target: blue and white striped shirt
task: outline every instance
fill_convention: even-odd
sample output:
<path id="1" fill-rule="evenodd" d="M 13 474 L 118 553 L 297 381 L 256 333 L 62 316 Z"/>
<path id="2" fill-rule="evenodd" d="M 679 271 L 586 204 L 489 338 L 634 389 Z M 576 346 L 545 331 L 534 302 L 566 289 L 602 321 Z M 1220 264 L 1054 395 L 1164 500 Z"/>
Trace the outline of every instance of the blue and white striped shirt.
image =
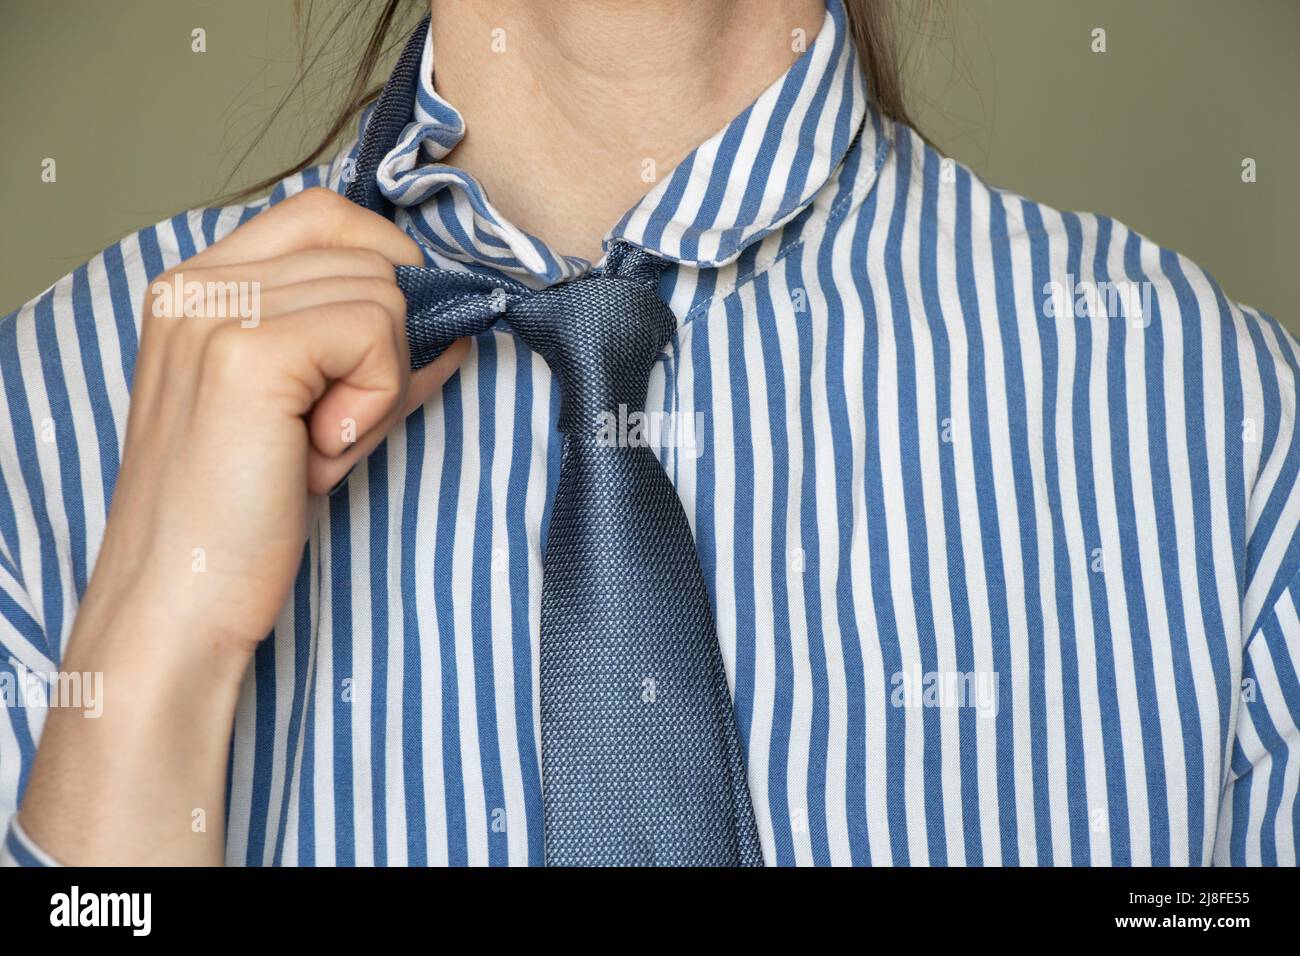
<path id="1" fill-rule="evenodd" d="M 987 185 L 872 108 L 838 0 L 830 0 L 824 30 L 784 77 L 662 180 L 609 233 L 668 259 L 661 290 L 680 326 L 654 367 L 647 409 L 692 426 L 657 449 L 693 524 L 735 701 L 765 858 L 769 864 L 1294 864 L 1300 830 L 1300 511 L 1296 344 L 1273 319 L 1229 301 L 1204 270 L 1105 217 L 1059 212 Z M 559 475 L 558 392 L 545 363 L 503 327 L 479 337 L 463 369 L 317 508 L 295 589 L 244 682 L 233 733 L 226 856 L 231 864 L 539 864 L 542 860 L 537 661 L 542 555 L 549 501 Z M 320 184 L 341 192 L 356 146 L 251 205 L 191 211 L 127 237 L 0 323 L 0 687 L 47 680 L 57 666 L 98 552 L 120 460 L 146 283 L 289 194 Z M 591 264 L 558 254 L 504 220 L 470 176 L 440 162 L 464 134 L 460 115 L 434 91 L 428 45 L 423 86 L 407 133 L 381 166 L 380 184 L 433 265 L 500 271 L 540 286 L 581 275 Z M 0 828 L 11 819 L 24 790 L 46 712 L 39 694 L 0 707 Z M 45 856 L 12 824 L 4 851 L 9 862 L 40 862 Z"/>

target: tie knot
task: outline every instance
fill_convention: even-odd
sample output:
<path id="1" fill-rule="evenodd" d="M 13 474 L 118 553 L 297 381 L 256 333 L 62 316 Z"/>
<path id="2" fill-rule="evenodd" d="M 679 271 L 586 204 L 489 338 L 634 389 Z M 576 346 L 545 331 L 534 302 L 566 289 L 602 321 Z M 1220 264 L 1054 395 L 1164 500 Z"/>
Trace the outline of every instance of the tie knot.
<path id="1" fill-rule="evenodd" d="M 603 413 L 617 414 L 621 405 L 641 412 L 653 363 L 668 341 L 677 323 L 674 315 L 643 277 L 605 272 L 550 288 L 511 302 L 505 318 L 529 347 L 542 356 L 560 383 L 562 399 L 559 429 L 569 434 L 589 426 L 594 430 Z"/>
<path id="2" fill-rule="evenodd" d="M 633 411 L 642 411 L 651 368 L 676 327 L 676 317 L 655 291 L 662 261 L 642 250 L 619 242 L 611 249 L 605 271 L 536 292 L 510 280 L 500 282 L 479 274 L 420 267 L 398 266 L 397 281 L 408 301 L 407 334 L 413 369 L 425 366 L 459 337 L 478 335 L 504 319 L 529 348 L 543 356 L 561 386 L 562 402 L 559 428 L 567 434 L 579 434 L 585 426 L 597 429 L 604 413 L 617 415 L 622 405 Z"/>

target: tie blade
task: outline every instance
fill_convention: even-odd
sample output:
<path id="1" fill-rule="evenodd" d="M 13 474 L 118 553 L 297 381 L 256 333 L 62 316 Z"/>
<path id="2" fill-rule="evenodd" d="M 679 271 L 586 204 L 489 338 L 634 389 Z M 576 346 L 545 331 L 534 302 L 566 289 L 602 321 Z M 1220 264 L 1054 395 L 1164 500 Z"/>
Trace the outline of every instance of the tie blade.
<path id="1" fill-rule="evenodd" d="M 541 698 L 544 809 L 547 865 L 762 865 L 746 778 L 744 758 L 707 589 L 684 510 L 670 481 L 649 447 L 603 447 L 567 438 L 565 461 L 548 531 L 542 605 Z"/>

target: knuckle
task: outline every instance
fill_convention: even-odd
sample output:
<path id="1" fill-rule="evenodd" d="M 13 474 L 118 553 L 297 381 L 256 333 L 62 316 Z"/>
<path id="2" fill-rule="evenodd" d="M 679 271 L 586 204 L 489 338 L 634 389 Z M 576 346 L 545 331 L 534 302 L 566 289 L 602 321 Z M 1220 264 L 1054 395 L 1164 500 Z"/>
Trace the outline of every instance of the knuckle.
<path id="1" fill-rule="evenodd" d="M 351 204 L 347 199 L 336 192 L 323 186 L 315 186 L 301 191 L 294 198 L 299 205 L 314 211 L 325 213 L 335 212 Z"/>
<path id="2" fill-rule="evenodd" d="M 147 286 L 144 307 L 144 317 L 146 321 L 152 319 L 162 319 L 178 317 L 181 313 L 175 306 L 173 291 L 177 276 L 183 269 L 183 263 L 175 268 L 167 270 L 152 279 Z"/>
<path id="3" fill-rule="evenodd" d="M 256 338 L 234 324 L 216 327 L 206 338 L 206 346 L 204 352 L 204 367 L 208 377 L 222 383 L 237 382 L 256 372 L 260 361 Z"/>
<path id="4" fill-rule="evenodd" d="M 212 314 L 211 297 L 224 293 L 228 286 L 221 270 L 198 265 L 196 259 L 190 259 L 167 270 L 150 280 L 146 289 L 145 316 L 157 319 L 184 318 L 203 318 Z"/>
<path id="5" fill-rule="evenodd" d="M 283 205 L 286 209 L 303 216 L 315 230 L 327 231 L 346 218 L 356 207 L 344 197 L 327 188 L 318 186 L 304 190 L 284 201 Z"/>

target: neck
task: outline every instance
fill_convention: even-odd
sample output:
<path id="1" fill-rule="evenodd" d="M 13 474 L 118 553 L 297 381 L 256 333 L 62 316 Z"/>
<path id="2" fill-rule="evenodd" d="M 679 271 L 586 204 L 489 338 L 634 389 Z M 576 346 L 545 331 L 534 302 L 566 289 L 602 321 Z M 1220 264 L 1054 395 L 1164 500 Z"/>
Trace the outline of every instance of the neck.
<path id="1" fill-rule="evenodd" d="M 530 0 L 432 0 L 436 87 L 466 120 L 466 136 L 447 159 L 480 180 L 497 209 L 516 226 L 540 238 L 559 253 L 599 259 L 601 236 L 638 200 L 696 147 L 737 115 L 788 68 L 818 33 L 824 16 L 824 0 L 548 0 L 544 4 Z M 795 45 L 796 29 L 806 42 Z"/>

